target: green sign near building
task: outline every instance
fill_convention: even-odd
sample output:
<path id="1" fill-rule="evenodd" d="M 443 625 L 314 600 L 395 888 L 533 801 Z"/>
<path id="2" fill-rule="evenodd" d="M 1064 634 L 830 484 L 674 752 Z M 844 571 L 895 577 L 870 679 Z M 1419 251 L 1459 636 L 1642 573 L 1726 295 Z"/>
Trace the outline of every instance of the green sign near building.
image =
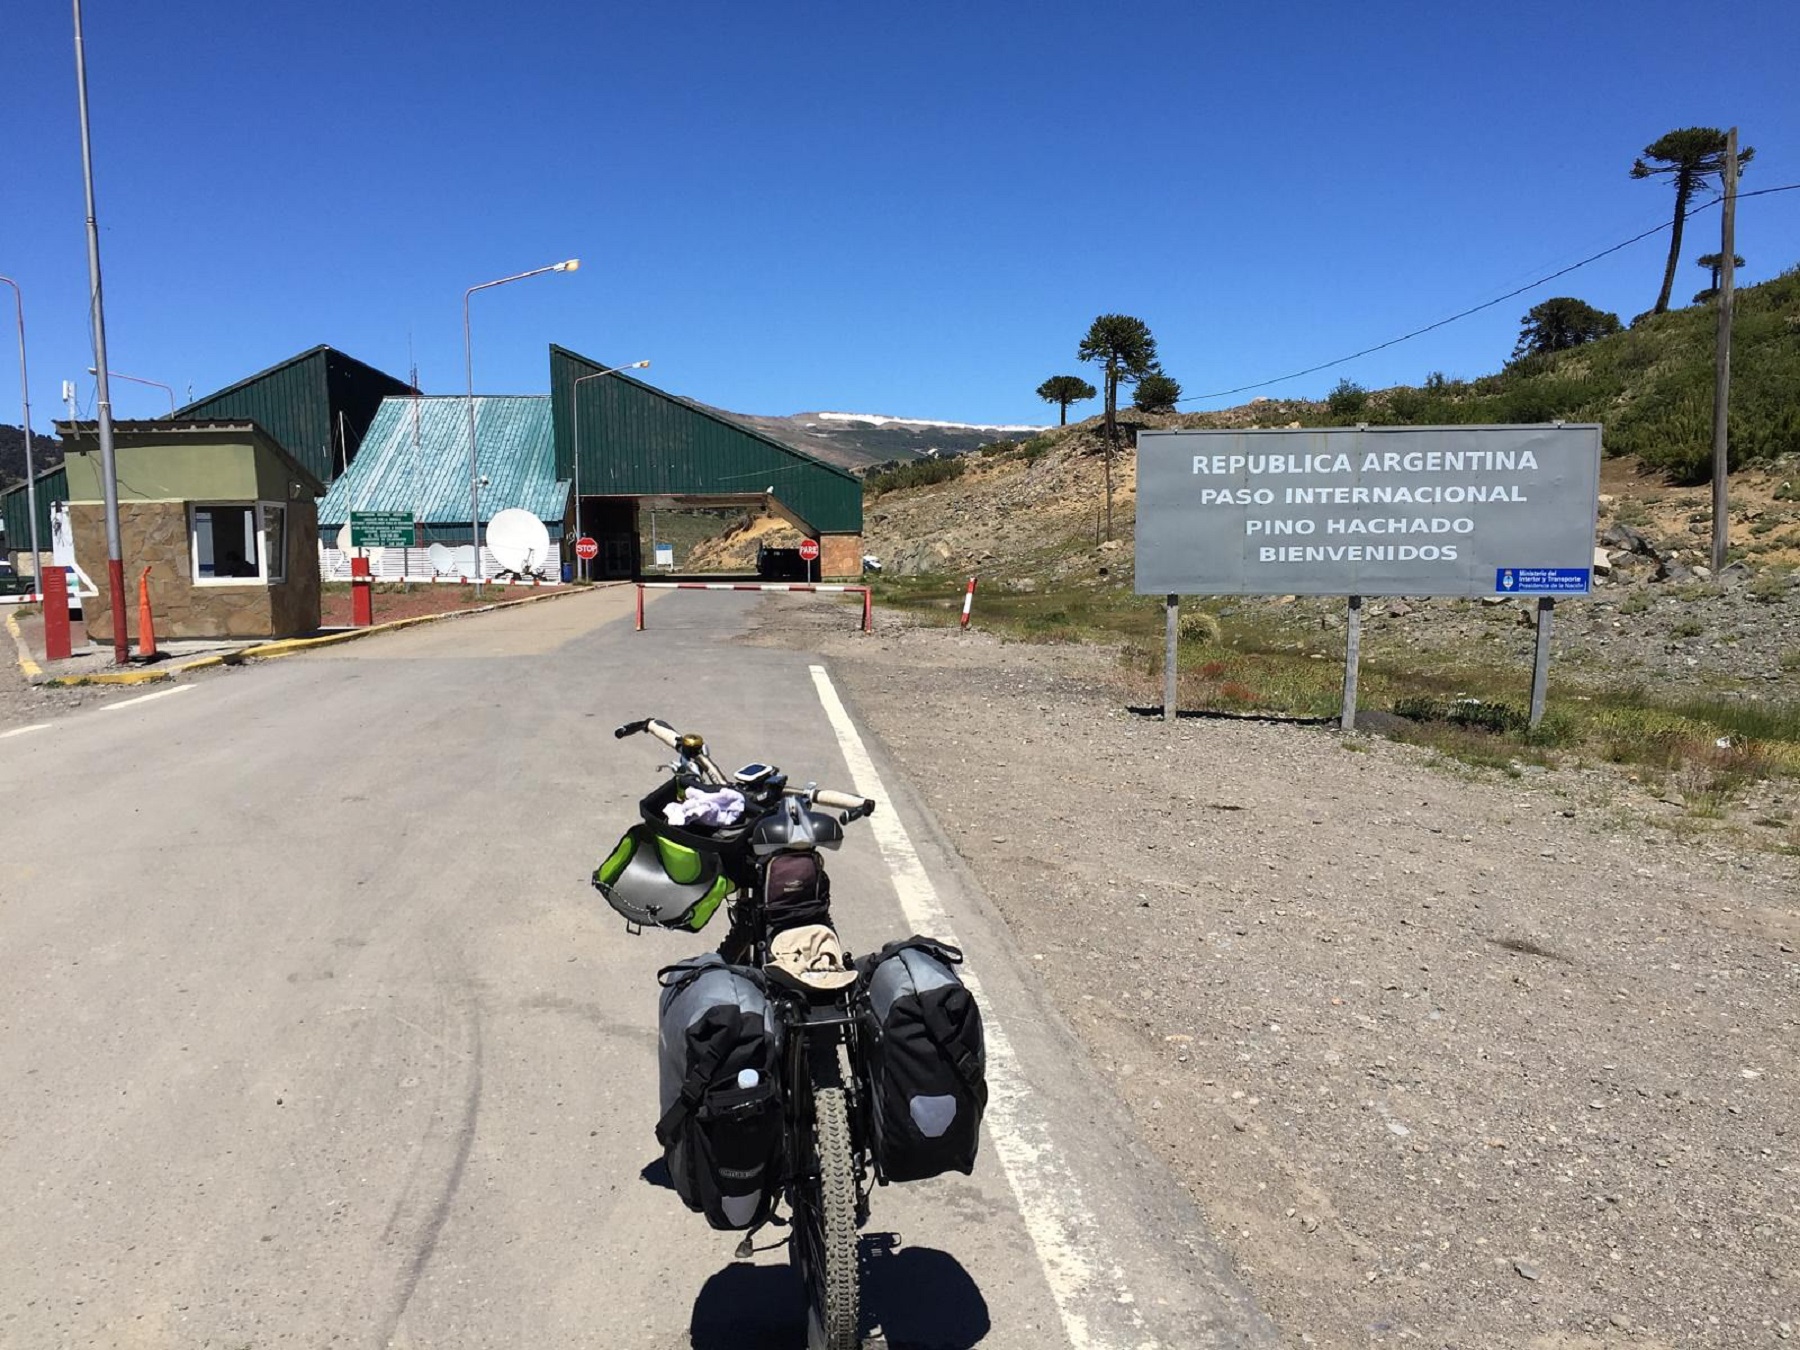
<path id="1" fill-rule="evenodd" d="M 351 543 L 353 548 L 408 548 L 414 544 L 414 518 L 410 511 L 352 511 L 350 515 Z"/>

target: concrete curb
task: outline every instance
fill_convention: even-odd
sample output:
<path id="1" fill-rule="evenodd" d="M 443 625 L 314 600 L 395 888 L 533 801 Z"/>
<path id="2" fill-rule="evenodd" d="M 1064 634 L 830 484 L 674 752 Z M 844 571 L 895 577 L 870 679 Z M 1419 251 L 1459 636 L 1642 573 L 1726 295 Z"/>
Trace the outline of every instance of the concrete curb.
<path id="1" fill-rule="evenodd" d="M 170 680 L 181 674 L 254 660 L 268 660 L 416 626 L 590 593 L 621 583 L 603 583 L 599 585 L 575 587 L 493 603 L 473 608 L 420 616 L 309 638 L 290 639 L 250 646 L 160 668 L 45 677 L 41 666 L 32 658 L 13 614 L 7 613 L 7 626 L 18 648 L 19 664 L 28 681 L 39 687 L 71 687 L 87 685 L 138 685 Z"/>
<path id="2" fill-rule="evenodd" d="M 571 587 L 542 594 L 497 602 L 473 608 L 419 616 L 311 638 L 289 639 L 242 648 L 231 652 L 204 657 L 173 668 L 182 673 L 255 660 L 269 660 L 417 626 L 590 593 L 600 590 L 606 586 Z"/>
<path id="3" fill-rule="evenodd" d="M 51 677 L 37 682 L 40 687 L 75 687 L 89 685 L 109 685 L 132 686 L 167 681 L 173 678 L 174 671 L 169 669 L 147 669 L 113 672 L 109 672 Z"/>
<path id="4" fill-rule="evenodd" d="M 28 682 L 35 682 L 43 675 L 42 669 L 31 656 L 15 614 L 9 610 L 6 616 L 6 628 L 11 635 L 17 648 L 18 664 Z"/>

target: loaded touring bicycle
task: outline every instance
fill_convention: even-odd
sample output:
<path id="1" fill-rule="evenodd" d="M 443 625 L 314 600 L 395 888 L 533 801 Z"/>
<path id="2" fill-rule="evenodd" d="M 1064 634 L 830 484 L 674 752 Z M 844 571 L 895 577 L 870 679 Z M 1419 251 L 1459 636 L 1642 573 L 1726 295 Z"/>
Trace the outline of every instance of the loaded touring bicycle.
<path id="1" fill-rule="evenodd" d="M 698 933 L 723 907 L 729 927 L 720 948 L 662 969 L 659 1011 L 660 1142 L 675 1191 L 716 1229 L 745 1232 L 736 1254 L 747 1259 L 755 1232 L 769 1224 L 788 1227 L 789 1254 L 806 1288 L 808 1350 L 848 1350 L 861 1344 L 858 1239 L 875 1185 L 973 1170 L 986 1094 L 981 1013 L 956 973 L 960 951 L 916 936 L 852 961 L 835 932 L 821 850 L 839 848 L 846 827 L 877 809 L 871 799 L 808 785 L 794 788 L 776 765 L 753 762 L 727 776 L 712 762 L 703 738 L 647 718 L 616 729 L 617 738 L 646 732 L 675 752 L 669 778 L 640 802 L 642 818 L 594 872 L 594 884 L 634 932 L 650 927 Z"/>

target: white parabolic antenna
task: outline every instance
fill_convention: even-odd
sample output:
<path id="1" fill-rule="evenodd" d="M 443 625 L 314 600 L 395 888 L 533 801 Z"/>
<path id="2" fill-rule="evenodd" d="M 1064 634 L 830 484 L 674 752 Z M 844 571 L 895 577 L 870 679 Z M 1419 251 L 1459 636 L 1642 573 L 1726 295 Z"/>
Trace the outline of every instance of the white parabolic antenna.
<path id="1" fill-rule="evenodd" d="M 336 537 L 336 547 L 346 560 L 355 555 L 357 551 L 352 542 L 352 526 L 347 522 L 340 529 Z M 378 572 L 384 551 L 379 548 L 366 548 L 361 550 L 362 555 L 368 559 L 372 573 Z M 347 560 L 344 566 L 348 567 Z"/>
<path id="2" fill-rule="evenodd" d="M 456 558 L 454 550 L 439 541 L 429 545 L 427 552 L 429 561 L 435 575 L 448 575 L 454 571 Z"/>
<path id="3" fill-rule="evenodd" d="M 550 557 L 550 539 L 548 529 L 541 520 L 531 512 L 518 508 L 507 508 L 497 513 L 488 524 L 486 540 L 487 547 L 502 570 L 522 575 L 535 575 L 542 572 Z"/>

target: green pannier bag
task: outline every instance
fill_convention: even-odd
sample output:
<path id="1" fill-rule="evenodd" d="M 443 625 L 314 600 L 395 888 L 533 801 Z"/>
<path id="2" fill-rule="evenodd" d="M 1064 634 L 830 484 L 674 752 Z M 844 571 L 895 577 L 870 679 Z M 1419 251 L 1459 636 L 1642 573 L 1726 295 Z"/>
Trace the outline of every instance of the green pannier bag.
<path id="1" fill-rule="evenodd" d="M 719 855 L 666 837 L 646 823 L 630 827 L 614 850 L 593 873 L 593 884 L 615 910 L 631 924 L 699 932 L 727 897 L 737 887 L 723 871 Z"/>

